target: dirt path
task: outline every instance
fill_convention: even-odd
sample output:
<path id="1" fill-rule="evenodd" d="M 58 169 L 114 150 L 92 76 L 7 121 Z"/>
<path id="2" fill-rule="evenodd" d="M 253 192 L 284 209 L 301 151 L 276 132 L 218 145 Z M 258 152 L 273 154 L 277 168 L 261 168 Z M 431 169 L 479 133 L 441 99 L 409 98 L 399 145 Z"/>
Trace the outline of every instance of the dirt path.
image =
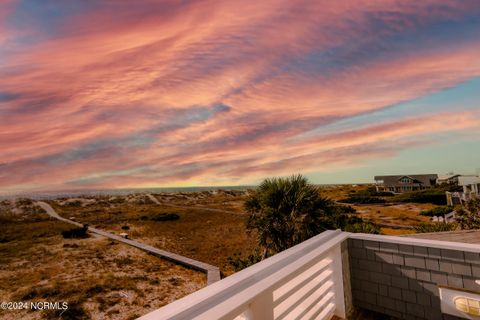
<path id="1" fill-rule="evenodd" d="M 92 227 L 88 227 L 88 231 L 137 248 L 152 254 L 187 267 L 207 273 L 207 283 L 208 285 L 220 280 L 220 273 L 219 268 L 202 262 L 198 261 L 176 254 L 159 249 L 139 242 L 134 240 L 129 239 Z M 83 226 L 82 224 L 62 217 L 46 202 L 38 201 L 37 204 L 46 211 L 47 214 L 56 219 L 68 223 L 81 227 Z"/>

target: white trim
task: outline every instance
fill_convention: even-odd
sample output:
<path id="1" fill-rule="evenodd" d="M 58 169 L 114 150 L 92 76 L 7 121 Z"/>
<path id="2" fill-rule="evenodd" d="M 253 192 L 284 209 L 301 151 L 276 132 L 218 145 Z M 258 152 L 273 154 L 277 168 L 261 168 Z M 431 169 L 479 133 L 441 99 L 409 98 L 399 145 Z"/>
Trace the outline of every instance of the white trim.
<path id="1" fill-rule="evenodd" d="M 341 243 L 349 238 L 382 243 L 390 243 L 480 253 L 480 245 L 393 236 L 351 233 L 336 230 L 324 232 L 306 241 L 211 285 L 139 318 L 141 320 L 232 319 L 269 320 L 279 316 L 285 318 L 298 312 L 298 307 L 306 308 L 298 315 L 317 317 L 321 319 L 329 319 L 334 315 L 344 318 L 346 309 L 344 297 Z M 294 300 L 293 295 L 298 295 Z"/>
<path id="2" fill-rule="evenodd" d="M 247 309 L 249 304 L 258 296 L 264 296 L 264 294 L 291 279 L 302 271 L 305 267 L 309 267 L 327 254 L 338 245 L 349 237 L 349 233 L 338 231 L 327 231 L 278 254 L 211 285 L 139 318 L 143 320 L 182 319 L 216 319 L 228 317 L 233 318 Z M 344 310 L 345 306 L 340 306 Z"/>
<path id="3" fill-rule="evenodd" d="M 404 237 L 392 236 L 378 235 L 358 233 L 350 234 L 350 238 L 364 240 L 382 242 L 401 244 L 408 245 L 429 247 L 433 248 L 446 249 L 471 252 L 480 253 L 480 245 L 465 243 L 445 241 L 435 240 L 422 239 L 411 237 Z"/>
<path id="4" fill-rule="evenodd" d="M 457 309 L 454 302 L 456 298 L 468 298 L 476 300 L 480 300 L 480 295 L 477 293 L 469 292 L 462 290 L 458 290 L 450 288 L 443 287 L 439 287 L 439 293 L 441 305 L 441 312 L 445 314 L 449 314 L 460 318 L 469 319 L 480 319 L 480 317 L 467 314 Z"/>

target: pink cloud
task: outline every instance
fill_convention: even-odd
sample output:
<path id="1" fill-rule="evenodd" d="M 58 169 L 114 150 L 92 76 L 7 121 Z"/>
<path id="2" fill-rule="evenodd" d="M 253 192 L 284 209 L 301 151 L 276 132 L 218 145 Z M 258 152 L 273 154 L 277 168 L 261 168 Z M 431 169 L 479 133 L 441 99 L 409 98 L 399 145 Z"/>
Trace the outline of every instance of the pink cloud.
<path id="1" fill-rule="evenodd" d="M 397 34 L 412 33 L 437 21 L 461 21 L 463 17 L 479 7 L 472 1 L 444 1 L 440 7 L 436 1 L 343 1 L 305 1 L 304 5 L 286 1 L 243 2 L 217 1 L 187 3 L 146 1 L 141 3 L 125 1 L 100 3 L 93 11 L 83 11 L 60 23 L 60 32 L 39 43 L 17 48 L 15 54 L 7 57 L 5 76 L 0 78 L 0 140 L 1 160 L 9 169 L 0 173 L 0 189 L 12 186 L 61 187 L 70 181 L 85 181 L 86 186 L 126 186 L 163 183 L 208 182 L 209 177 L 221 175 L 220 180 L 238 179 L 239 172 L 252 171 L 245 181 L 252 181 L 258 173 L 271 174 L 301 168 L 312 170 L 322 167 L 332 159 L 340 160 L 343 149 L 349 157 L 366 158 L 369 150 L 372 157 L 390 156 L 393 151 L 382 146 L 385 141 L 470 128 L 478 126 L 478 114 L 463 113 L 416 116 L 306 139 L 299 138 L 302 134 L 336 121 L 381 110 L 388 106 L 443 90 L 480 75 L 480 44 L 460 39 L 453 49 L 440 41 L 432 46 L 418 46 L 418 50 L 387 50 L 381 55 L 387 38 Z M 16 37 L 13 28 L 0 28 L 0 43 Z M 0 24 L 11 10 L 0 6 Z M 227 106 L 224 112 L 212 112 L 218 104 Z M 456 119 L 454 126 L 446 124 L 452 116 Z M 3 91 L 12 98 L 1 100 Z M 401 145 L 407 149 L 411 144 L 404 140 Z M 297 139 L 297 145 L 288 144 L 291 139 Z M 315 147 L 319 154 L 310 152 Z"/>

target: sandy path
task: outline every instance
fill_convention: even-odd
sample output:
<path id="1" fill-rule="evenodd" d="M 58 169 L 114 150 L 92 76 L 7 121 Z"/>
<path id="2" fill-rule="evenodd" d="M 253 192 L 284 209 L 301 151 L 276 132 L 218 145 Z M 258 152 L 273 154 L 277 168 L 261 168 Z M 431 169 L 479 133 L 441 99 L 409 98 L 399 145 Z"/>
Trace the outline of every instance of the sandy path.
<path id="1" fill-rule="evenodd" d="M 40 201 L 38 201 L 37 204 L 43 209 L 47 212 L 47 214 L 53 217 L 58 219 L 61 218 L 55 210 L 48 204 L 44 202 Z"/>

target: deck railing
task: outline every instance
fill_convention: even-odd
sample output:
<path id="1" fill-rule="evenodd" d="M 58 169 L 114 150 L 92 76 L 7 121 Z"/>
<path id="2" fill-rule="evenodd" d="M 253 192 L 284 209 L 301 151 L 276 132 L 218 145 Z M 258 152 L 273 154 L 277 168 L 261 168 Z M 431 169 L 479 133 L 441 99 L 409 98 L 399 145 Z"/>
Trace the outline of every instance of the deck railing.
<path id="1" fill-rule="evenodd" d="M 141 320 L 182 319 L 248 319 L 252 320 L 285 319 L 330 319 L 335 315 L 341 318 L 345 318 L 345 307 L 343 281 L 341 244 L 349 237 L 348 233 L 337 231 L 326 231 L 321 234 L 209 286 L 148 314 L 140 318 Z"/>
<path id="2" fill-rule="evenodd" d="M 480 193 L 472 192 L 465 193 L 463 192 L 450 192 L 446 191 L 447 204 L 450 205 L 462 204 L 465 202 L 472 200 L 472 199 L 480 197 Z"/>

